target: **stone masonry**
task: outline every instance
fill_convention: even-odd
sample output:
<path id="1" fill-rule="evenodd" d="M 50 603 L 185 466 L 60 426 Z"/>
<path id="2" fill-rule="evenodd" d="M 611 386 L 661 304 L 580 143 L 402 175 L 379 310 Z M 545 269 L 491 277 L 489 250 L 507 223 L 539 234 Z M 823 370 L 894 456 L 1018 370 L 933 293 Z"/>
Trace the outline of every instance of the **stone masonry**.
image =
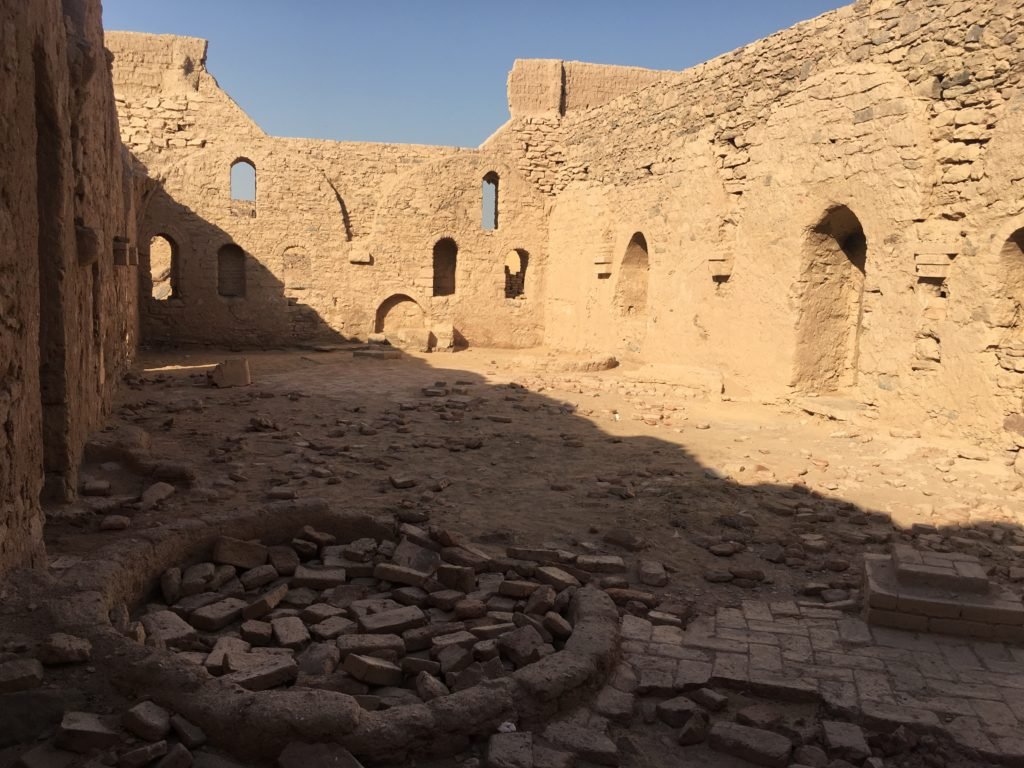
<path id="1" fill-rule="evenodd" d="M 1018 162 L 1021 113 L 1018 1 L 862 0 L 681 73 L 549 60 L 516 61 L 507 83 L 511 118 L 476 150 L 268 138 L 205 71 L 205 40 L 109 32 L 122 139 L 156 185 L 145 210 L 140 241 L 144 268 L 156 243 L 161 267 L 141 287 L 143 333 L 152 341 L 230 341 L 241 344 L 312 342 L 380 333 L 418 347 L 461 345 L 536 346 L 681 367 L 739 397 L 786 397 L 794 393 L 832 393 L 874 405 L 889 422 L 968 430 L 1015 453 L 1023 444 L 1024 207 Z M 232 200 L 229 174 L 238 161 L 256 170 L 255 201 Z M 496 220 L 481 215 L 485 188 L 496 185 Z M 245 285 L 219 292 L 219 274 L 230 271 Z M 224 247 L 239 248 L 236 265 L 218 264 Z"/>

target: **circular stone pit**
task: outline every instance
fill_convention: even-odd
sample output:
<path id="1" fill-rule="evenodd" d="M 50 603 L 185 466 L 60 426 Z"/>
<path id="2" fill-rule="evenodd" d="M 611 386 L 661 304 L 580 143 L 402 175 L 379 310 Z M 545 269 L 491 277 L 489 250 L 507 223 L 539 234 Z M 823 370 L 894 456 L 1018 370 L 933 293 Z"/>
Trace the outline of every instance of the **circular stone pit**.
<path id="1" fill-rule="evenodd" d="M 617 657 L 620 616 L 608 591 L 584 584 L 588 576 L 567 562 L 575 556 L 546 549 L 551 561 L 527 560 L 510 548 L 510 557 L 492 558 L 453 533 L 399 522 L 392 516 L 331 511 L 323 501 L 309 499 L 271 505 L 246 515 L 215 512 L 206 522 L 172 523 L 138 537 L 125 537 L 64 573 L 65 594 L 48 605 L 56 625 L 91 638 L 112 682 L 137 700 L 148 698 L 202 726 L 212 744 L 249 759 L 277 753 L 296 740 L 338 743 L 366 762 L 400 761 L 411 755 L 454 754 L 508 720 L 526 728 L 574 708 L 601 687 Z M 152 597 L 129 617 L 125 606 L 137 603 L 139 594 Z"/>

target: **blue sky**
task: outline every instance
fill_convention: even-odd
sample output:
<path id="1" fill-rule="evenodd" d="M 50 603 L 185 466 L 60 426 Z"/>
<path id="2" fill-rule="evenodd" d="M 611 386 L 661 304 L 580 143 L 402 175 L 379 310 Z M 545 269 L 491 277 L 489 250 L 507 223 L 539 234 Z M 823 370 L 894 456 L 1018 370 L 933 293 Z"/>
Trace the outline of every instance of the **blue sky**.
<path id="1" fill-rule="evenodd" d="M 348 140 L 477 146 L 508 118 L 505 80 L 515 58 L 552 58 L 680 70 L 847 3 L 835 0 L 443 0 L 103 0 L 105 28 L 195 36 L 209 39 L 208 68 L 225 90 L 271 135 Z"/>

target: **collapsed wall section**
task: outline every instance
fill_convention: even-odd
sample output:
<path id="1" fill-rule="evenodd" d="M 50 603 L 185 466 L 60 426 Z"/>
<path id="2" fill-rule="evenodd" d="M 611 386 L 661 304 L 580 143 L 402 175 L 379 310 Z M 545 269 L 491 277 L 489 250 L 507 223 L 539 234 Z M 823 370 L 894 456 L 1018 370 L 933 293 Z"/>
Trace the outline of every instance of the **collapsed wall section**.
<path id="1" fill-rule="evenodd" d="M 44 564 L 40 493 L 63 500 L 77 493 L 77 468 L 87 434 L 101 423 L 136 343 L 136 295 L 133 262 L 134 186 L 118 135 L 98 2 L 38 2 L 0 4 L 0 39 L 5 76 L 0 79 L 0 286 L 0 492 L 0 572 L 16 566 Z"/>

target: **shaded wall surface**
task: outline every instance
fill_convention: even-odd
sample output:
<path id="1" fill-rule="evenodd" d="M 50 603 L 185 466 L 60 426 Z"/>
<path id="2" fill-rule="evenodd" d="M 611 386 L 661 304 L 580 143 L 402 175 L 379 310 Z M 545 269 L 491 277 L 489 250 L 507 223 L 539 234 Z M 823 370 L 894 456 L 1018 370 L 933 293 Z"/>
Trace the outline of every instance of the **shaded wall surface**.
<path id="1" fill-rule="evenodd" d="M 0 1 L 0 340 L 0 571 L 23 564 L 36 565 L 43 563 L 41 495 L 70 499 L 78 489 L 77 468 L 86 437 L 104 418 L 116 386 L 129 361 L 137 337 L 134 196 L 135 185 L 119 135 L 108 59 L 103 44 L 99 2 L 92 0 Z"/>
<path id="2" fill-rule="evenodd" d="M 771 399 L 822 393 L 858 403 L 892 424 L 927 424 L 997 441 L 1011 451 L 1024 444 L 1024 201 L 1021 0 L 862 0 L 680 73 L 550 60 L 517 60 L 508 79 L 510 119 L 476 150 L 268 138 L 226 95 L 206 70 L 204 40 L 122 33 L 110 34 L 123 139 L 146 172 L 161 183 L 146 212 L 142 242 L 163 233 L 178 244 L 178 291 L 168 300 L 143 299 L 144 330 L 151 340 L 285 343 L 322 336 L 364 337 L 396 306 L 405 321 L 483 345 L 535 346 L 708 372 L 733 396 Z M 245 250 L 251 291 L 244 299 L 217 294 L 217 252 L 230 242 Z M 433 250 L 442 238 L 457 243 L 455 290 L 436 296 Z M 231 201 L 230 168 L 240 158 L 257 168 L 256 200 L 245 206 Z M 498 228 L 481 227 L 482 180 L 493 173 L 498 177 Z M 506 296 L 511 252 L 529 254 L 523 290 Z M 308 264 L 308 276 L 296 276 L 295 264 Z"/>

